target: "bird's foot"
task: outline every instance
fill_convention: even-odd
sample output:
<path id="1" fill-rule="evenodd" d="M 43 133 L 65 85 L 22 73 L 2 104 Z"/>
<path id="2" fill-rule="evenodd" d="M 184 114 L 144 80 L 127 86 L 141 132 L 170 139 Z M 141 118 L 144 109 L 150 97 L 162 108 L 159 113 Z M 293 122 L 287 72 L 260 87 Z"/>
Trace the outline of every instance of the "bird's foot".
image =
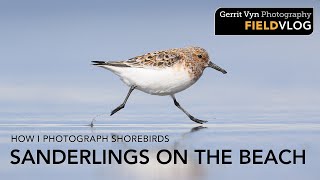
<path id="1" fill-rule="evenodd" d="M 93 121 L 88 125 L 92 128 L 94 125 L 94 121 Z"/>
<path id="2" fill-rule="evenodd" d="M 94 117 L 89 125 L 92 129 L 94 125 L 95 120 L 96 122 L 96 117 L 100 116 L 101 115 L 96 115 L 98 116 Z"/>
<path id="3" fill-rule="evenodd" d="M 110 115 L 111 116 L 120 110 L 124 108 L 124 104 L 123 104 L 119 106 L 112 111 Z"/>
<path id="4" fill-rule="evenodd" d="M 205 120 L 201 120 L 196 118 L 192 116 L 191 115 L 190 119 L 195 122 L 201 124 L 209 122 Z"/>

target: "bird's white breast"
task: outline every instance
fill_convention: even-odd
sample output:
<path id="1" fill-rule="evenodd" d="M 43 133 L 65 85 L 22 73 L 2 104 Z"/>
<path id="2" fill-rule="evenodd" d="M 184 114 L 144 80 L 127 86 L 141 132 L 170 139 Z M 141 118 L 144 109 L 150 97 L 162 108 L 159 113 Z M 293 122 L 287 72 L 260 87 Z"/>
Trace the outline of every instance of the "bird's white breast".
<path id="1" fill-rule="evenodd" d="M 119 76 L 123 82 L 129 86 L 135 85 L 140 90 L 147 93 L 157 95 L 169 95 L 174 94 L 183 90 L 191 86 L 195 81 L 191 78 L 189 74 L 184 68 L 174 67 L 169 67 L 160 69 L 158 68 L 143 68 L 121 67 L 117 67 L 109 66 L 107 67 L 103 67 L 110 70 Z"/>

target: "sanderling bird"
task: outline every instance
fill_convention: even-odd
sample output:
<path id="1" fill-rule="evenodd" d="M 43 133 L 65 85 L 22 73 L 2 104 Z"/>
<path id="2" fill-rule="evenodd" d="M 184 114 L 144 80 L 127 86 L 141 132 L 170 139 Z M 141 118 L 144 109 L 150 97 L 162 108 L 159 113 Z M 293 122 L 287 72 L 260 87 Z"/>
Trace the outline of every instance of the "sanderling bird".
<path id="1" fill-rule="evenodd" d="M 187 112 L 178 102 L 175 97 L 175 94 L 186 89 L 195 83 L 201 76 L 205 68 L 210 67 L 225 74 L 228 73 L 223 69 L 209 60 L 209 55 L 205 49 L 198 47 L 187 47 L 185 48 L 178 48 L 152 52 L 139 56 L 123 61 L 92 61 L 93 65 L 104 68 L 111 71 L 115 74 L 118 75 L 123 82 L 130 87 L 129 91 L 123 103 L 116 108 L 111 112 L 111 116 L 120 110 L 124 108 L 129 97 L 133 90 L 137 89 L 146 93 L 153 95 L 165 96 L 169 95 L 173 100 L 174 104 L 182 111 L 193 121 L 201 124 L 207 122 L 196 118 Z"/>

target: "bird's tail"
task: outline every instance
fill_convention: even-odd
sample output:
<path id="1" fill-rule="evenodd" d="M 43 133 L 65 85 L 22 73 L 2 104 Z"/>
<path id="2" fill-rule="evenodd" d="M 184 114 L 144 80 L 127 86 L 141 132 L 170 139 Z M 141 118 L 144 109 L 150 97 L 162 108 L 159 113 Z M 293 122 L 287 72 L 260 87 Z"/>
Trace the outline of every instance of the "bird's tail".
<path id="1" fill-rule="evenodd" d="M 103 67 L 108 66 L 123 67 L 131 67 L 123 62 L 125 61 L 91 61 L 93 63 L 92 65 Z"/>

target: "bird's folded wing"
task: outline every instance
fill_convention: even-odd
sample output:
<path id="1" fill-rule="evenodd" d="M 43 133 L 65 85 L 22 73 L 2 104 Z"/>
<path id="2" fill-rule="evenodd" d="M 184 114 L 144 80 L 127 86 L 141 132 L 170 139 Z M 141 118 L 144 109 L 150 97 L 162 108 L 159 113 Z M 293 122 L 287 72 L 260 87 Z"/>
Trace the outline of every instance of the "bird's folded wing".
<path id="1" fill-rule="evenodd" d="M 154 68 L 159 68 L 170 67 L 172 66 L 179 61 L 182 57 L 180 54 L 173 49 L 170 51 L 157 51 L 132 58 L 126 61 L 106 61 L 108 62 L 102 61 L 91 61 L 96 65 L 105 65 L 121 67 L 128 67 L 145 68 L 149 68 L 147 67 Z"/>

